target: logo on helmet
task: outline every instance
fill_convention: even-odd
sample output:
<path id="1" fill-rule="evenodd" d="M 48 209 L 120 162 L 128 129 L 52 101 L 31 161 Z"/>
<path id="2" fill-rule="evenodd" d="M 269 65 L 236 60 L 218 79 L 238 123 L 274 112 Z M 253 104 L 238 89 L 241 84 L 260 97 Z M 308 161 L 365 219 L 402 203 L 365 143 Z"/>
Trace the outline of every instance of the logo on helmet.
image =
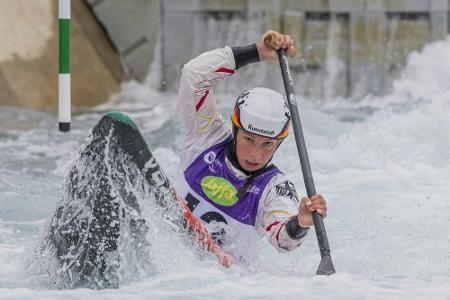
<path id="1" fill-rule="evenodd" d="M 248 98 L 250 93 L 252 89 L 249 89 L 249 90 L 242 92 L 238 97 L 237 102 L 237 106 L 239 107 L 243 104 L 244 104 L 246 99 Z"/>
<path id="2" fill-rule="evenodd" d="M 267 130 L 254 127 L 253 128 L 253 124 L 249 123 L 251 124 L 248 124 L 248 130 L 259 133 L 260 134 L 271 136 L 272 136 L 276 133 L 272 130 Z"/>

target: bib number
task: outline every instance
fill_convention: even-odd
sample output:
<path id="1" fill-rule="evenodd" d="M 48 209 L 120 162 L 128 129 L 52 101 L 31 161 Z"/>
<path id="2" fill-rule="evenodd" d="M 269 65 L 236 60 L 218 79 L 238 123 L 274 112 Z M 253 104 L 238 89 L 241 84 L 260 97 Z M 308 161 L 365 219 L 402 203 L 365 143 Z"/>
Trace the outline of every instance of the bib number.
<path id="1" fill-rule="evenodd" d="M 209 211 L 200 216 L 200 219 L 204 221 L 205 223 L 209 224 L 213 221 L 220 223 L 228 224 L 224 216 L 219 213 L 215 211 Z M 221 227 L 216 230 L 217 231 L 212 232 L 210 231 L 212 238 L 216 241 L 219 246 L 223 245 L 226 234 L 225 228 Z M 194 211 L 200 202 L 201 201 L 196 198 L 191 194 L 189 192 L 185 199 L 187 203 L 187 205 L 191 212 L 195 215 Z"/>

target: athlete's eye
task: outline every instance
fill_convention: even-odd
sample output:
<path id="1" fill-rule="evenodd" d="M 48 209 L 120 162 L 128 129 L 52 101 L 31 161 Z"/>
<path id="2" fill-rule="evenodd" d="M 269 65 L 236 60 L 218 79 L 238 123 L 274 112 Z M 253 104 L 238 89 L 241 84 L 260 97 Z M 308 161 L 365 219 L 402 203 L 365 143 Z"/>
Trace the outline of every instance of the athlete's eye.
<path id="1" fill-rule="evenodd" d="M 253 142 L 253 139 L 249 137 L 245 136 L 247 137 L 244 137 L 244 140 L 249 143 Z"/>
<path id="2" fill-rule="evenodd" d="M 268 141 L 264 143 L 264 146 L 269 148 L 273 146 L 274 144 L 274 142 L 270 141 Z"/>

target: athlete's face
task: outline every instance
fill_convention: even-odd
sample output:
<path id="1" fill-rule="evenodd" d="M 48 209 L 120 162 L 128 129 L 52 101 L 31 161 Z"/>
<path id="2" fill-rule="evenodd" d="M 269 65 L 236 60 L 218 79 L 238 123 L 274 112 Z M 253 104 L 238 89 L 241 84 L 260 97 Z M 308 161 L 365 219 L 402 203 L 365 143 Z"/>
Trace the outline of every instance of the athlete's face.
<path id="1" fill-rule="evenodd" d="M 236 139 L 236 153 L 239 164 L 247 171 L 250 172 L 260 169 L 266 165 L 269 161 L 273 155 L 281 141 L 282 140 L 268 138 L 260 136 L 238 129 L 235 139 Z"/>

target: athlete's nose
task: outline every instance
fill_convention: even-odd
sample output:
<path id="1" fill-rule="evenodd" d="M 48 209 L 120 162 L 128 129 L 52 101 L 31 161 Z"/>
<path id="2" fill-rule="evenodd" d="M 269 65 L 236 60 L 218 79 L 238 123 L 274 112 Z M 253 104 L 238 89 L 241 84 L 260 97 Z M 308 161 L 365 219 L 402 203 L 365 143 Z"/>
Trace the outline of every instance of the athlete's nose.
<path id="1" fill-rule="evenodd" d="M 263 152 L 257 146 L 253 146 L 251 147 L 250 148 L 249 155 L 251 159 L 251 162 L 256 163 L 254 162 L 260 163 L 263 155 Z"/>

